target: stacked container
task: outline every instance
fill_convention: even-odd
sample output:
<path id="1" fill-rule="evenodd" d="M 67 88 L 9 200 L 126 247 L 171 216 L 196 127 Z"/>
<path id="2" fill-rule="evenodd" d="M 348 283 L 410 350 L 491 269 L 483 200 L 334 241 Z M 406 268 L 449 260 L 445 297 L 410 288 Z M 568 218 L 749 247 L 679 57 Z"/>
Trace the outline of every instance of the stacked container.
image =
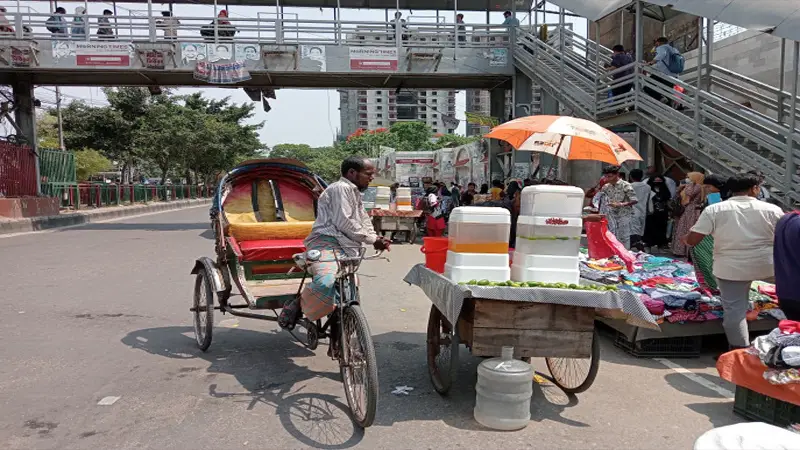
<path id="1" fill-rule="evenodd" d="M 472 280 L 484 280 L 500 282 L 508 281 L 510 277 L 508 245 L 511 221 L 510 213 L 506 208 L 486 207 L 458 207 L 451 212 L 448 230 L 448 244 L 447 261 L 445 265 L 445 276 L 455 282 L 464 282 Z"/>
<path id="2" fill-rule="evenodd" d="M 375 204 L 375 208 L 380 209 L 390 209 L 390 198 L 391 194 L 390 192 L 390 188 L 385 186 L 378 186 L 376 195 Z"/>
<path id="3" fill-rule="evenodd" d="M 579 284 L 579 259 L 578 259 L 582 226 L 582 212 L 584 193 L 580 188 L 572 186 L 539 185 L 527 187 L 521 193 L 521 209 L 517 224 L 517 232 L 515 249 L 511 271 L 513 281 L 553 283 Z"/>
<path id="4" fill-rule="evenodd" d="M 412 201 L 411 188 L 407 187 L 398 187 L 397 191 L 396 204 L 396 209 L 400 211 L 409 211 L 413 210 Z"/>

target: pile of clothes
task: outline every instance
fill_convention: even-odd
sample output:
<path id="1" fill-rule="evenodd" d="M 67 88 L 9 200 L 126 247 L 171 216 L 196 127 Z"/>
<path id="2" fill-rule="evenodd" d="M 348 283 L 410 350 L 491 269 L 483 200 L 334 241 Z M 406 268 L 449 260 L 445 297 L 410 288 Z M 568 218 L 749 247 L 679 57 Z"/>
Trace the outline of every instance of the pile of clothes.
<path id="1" fill-rule="evenodd" d="M 580 277 L 601 283 L 615 285 L 620 289 L 628 290 L 636 294 L 654 317 L 658 323 L 701 322 L 720 319 L 723 313 L 718 291 L 703 287 L 698 283 L 693 266 L 687 262 L 665 257 L 651 255 L 644 252 L 635 252 L 634 272 L 630 273 L 626 270 L 622 261 L 615 257 L 601 260 L 593 260 L 588 257 L 588 252 L 582 249 L 580 257 Z M 750 294 L 751 305 L 748 320 L 770 317 L 780 320 L 787 318 L 778 307 L 774 285 L 760 282 L 754 282 Z"/>
<path id="2" fill-rule="evenodd" d="M 757 356 L 768 368 L 762 376 L 772 384 L 784 384 L 800 382 L 800 322 L 785 320 L 779 321 L 779 326 L 767 335 L 757 337 L 753 342 L 753 347 L 749 350 Z"/>

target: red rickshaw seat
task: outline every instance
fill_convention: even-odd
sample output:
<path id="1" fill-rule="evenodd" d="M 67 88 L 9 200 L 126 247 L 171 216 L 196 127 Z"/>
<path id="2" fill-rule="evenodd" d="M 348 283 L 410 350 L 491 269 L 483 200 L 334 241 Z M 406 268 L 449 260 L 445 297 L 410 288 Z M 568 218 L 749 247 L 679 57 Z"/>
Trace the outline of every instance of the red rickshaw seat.
<path id="1" fill-rule="evenodd" d="M 293 255 L 297 253 L 305 252 L 304 239 L 288 239 L 284 240 L 265 240 L 245 241 L 237 242 L 241 251 L 243 261 L 268 261 L 291 260 Z"/>

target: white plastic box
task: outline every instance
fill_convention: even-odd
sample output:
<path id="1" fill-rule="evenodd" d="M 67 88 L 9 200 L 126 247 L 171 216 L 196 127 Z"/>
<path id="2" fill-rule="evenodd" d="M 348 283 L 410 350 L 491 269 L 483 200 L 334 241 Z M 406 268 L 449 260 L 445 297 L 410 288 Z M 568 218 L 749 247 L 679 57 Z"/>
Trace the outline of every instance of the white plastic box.
<path id="1" fill-rule="evenodd" d="M 583 189 L 573 186 L 537 185 L 524 188 L 521 194 L 520 216 L 545 216 L 568 217 L 581 217 L 585 195 Z"/>
<path id="2" fill-rule="evenodd" d="M 376 191 L 375 204 L 375 208 L 382 209 L 389 209 L 390 205 L 390 199 L 391 195 L 390 188 L 385 186 L 378 186 Z"/>
<path id="3" fill-rule="evenodd" d="M 510 212 L 506 208 L 490 207 L 468 207 L 457 207 L 451 212 L 448 229 L 449 243 L 449 250 L 457 253 L 496 254 L 508 255 L 508 247 L 511 222 Z"/>
<path id="4" fill-rule="evenodd" d="M 399 187 L 397 190 L 396 205 L 396 209 L 400 211 L 408 211 L 413 210 L 412 201 L 411 189 L 407 187 Z"/>
<path id="5" fill-rule="evenodd" d="M 508 281 L 511 275 L 511 271 L 509 267 L 509 254 L 489 254 L 467 253 L 458 253 L 448 250 L 444 276 L 454 282 L 466 282 L 472 280 L 484 280 L 501 282 Z"/>

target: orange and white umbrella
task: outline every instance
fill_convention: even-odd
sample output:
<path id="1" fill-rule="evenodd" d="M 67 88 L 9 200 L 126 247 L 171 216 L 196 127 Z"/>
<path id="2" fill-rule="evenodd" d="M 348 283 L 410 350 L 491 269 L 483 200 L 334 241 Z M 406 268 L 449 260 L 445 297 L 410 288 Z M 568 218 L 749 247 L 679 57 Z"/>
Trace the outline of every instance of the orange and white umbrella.
<path id="1" fill-rule="evenodd" d="M 619 165 L 626 161 L 633 160 L 642 161 L 641 156 L 623 139 L 614 133 L 590 121 L 573 117 L 538 115 L 519 118 L 494 127 L 485 137 L 506 141 L 517 150 L 547 153 L 568 160 L 591 160 L 604 162 L 615 165 Z"/>

